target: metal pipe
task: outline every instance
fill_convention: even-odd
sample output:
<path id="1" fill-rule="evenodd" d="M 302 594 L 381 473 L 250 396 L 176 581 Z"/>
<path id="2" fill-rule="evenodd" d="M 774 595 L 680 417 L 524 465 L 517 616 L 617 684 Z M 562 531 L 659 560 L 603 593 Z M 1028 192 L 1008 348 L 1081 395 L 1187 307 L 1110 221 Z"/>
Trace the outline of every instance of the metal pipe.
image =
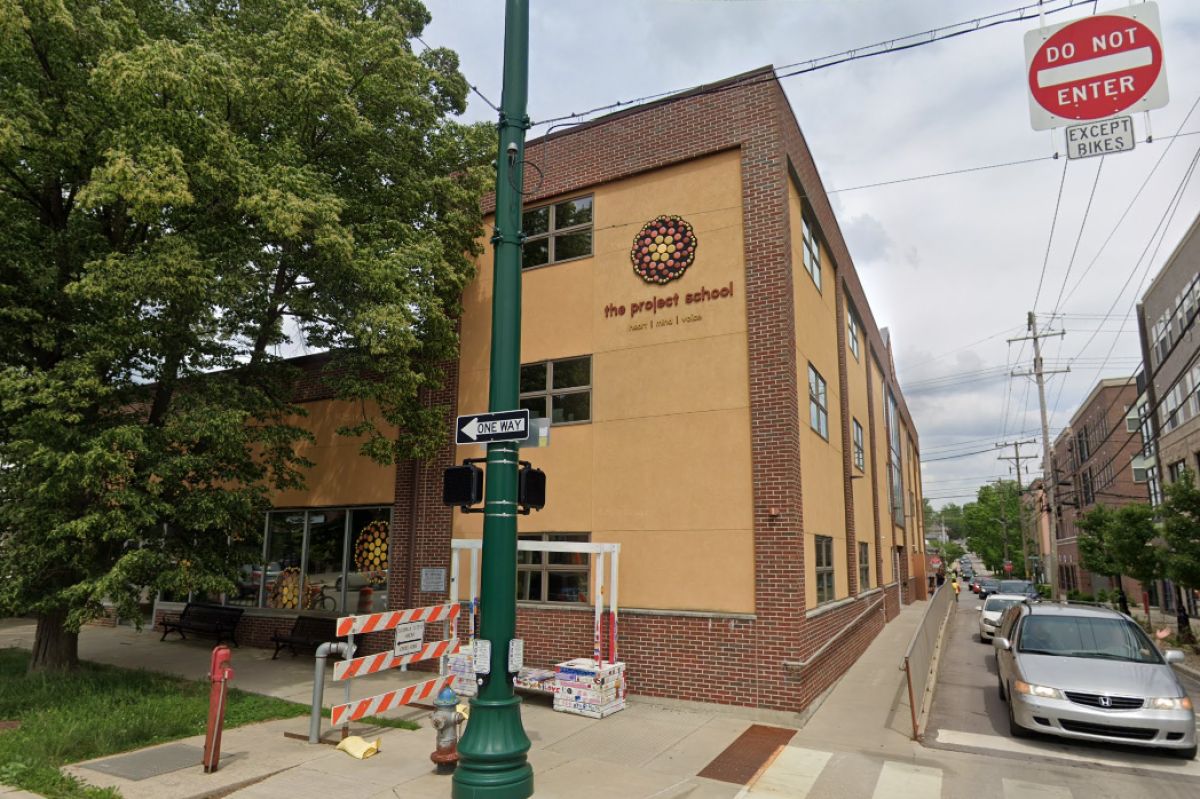
<path id="1" fill-rule="evenodd" d="M 338 654 L 348 659 L 352 653 L 347 642 L 324 642 L 316 648 L 313 692 L 308 742 L 312 744 L 319 743 L 326 659 L 331 654 Z"/>

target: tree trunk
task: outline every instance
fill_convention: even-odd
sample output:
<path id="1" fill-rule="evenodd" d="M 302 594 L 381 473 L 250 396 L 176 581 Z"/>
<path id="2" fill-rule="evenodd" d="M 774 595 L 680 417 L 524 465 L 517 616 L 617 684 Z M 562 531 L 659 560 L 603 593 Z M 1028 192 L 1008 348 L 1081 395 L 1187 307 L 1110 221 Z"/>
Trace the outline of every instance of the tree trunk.
<path id="1" fill-rule="evenodd" d="M 1192 632 L 1182 587 L 1175 583 L 1174 588 L 1178 630 L 1178 637 L 1181 644 L 1195 644 L 1195 638 Z"/>
<path id="2" fill-rule="evenodd" d="M 1114 579 L 1117 587 L 1120 612 L 1126 615 L 1130 615 L 1130 608 L 1128 604 L 1127 596 L 1124 590 L 1121 575 L 1115 575 Z"/>
<path id="3" fill-rule="evenodd" d="M 78 667 L 78 634 L 66 631 L 64 625 L 67 614 L 65 610 L 61 609 L 38 615 L 37 625 L 32 657 L 29 667 L 29 672 L 42 671 L 69 671 Z"/>

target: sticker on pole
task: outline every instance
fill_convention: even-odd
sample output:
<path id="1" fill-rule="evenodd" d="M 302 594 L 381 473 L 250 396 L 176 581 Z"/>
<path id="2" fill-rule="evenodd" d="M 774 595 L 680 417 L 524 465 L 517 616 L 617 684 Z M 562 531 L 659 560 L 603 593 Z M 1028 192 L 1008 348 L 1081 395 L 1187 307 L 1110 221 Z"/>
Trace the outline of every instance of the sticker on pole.
<path id="1" fill-rule="evenodd" d="M 420 651 L 422 647 L 425 633 L 425 624 L 422 620 L 398 625 L 395 629 L 396 633 L 393 654 L 398 657 L 414 654 Z"/>
<path id="2" fill-rule="evenodd" d="M 490 674 L 491 670 L 491 641 L 488 639 L 475 639 L 473 648 L 474 666 L 475 673 L 485 675 Z"/>
<path id="3" fill-rule="evenodd" d="M 1028 31 L 1024 38 L 1032 129 L 1043 130 L 1067 126 L 1076 122 L 1104 119 L 1127 111 L 1147 111 L 1165 106 L 1169 100 L 1157 4 L 1146 2 L 1069 22 Z"/>

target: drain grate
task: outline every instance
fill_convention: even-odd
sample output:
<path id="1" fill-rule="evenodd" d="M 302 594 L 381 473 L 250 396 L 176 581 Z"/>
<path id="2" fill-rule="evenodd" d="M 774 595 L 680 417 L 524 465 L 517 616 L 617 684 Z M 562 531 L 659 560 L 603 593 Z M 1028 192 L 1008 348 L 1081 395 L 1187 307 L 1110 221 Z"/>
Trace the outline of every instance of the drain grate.
<path id="1" fill-rule="evenodd" d="M 794 729 L 779 728 L 763 725 L 752 725 L 702 770 L 697 776 L 746 786 L 775 753 L 779 747 L 786 745 L 796 733 Z"/>

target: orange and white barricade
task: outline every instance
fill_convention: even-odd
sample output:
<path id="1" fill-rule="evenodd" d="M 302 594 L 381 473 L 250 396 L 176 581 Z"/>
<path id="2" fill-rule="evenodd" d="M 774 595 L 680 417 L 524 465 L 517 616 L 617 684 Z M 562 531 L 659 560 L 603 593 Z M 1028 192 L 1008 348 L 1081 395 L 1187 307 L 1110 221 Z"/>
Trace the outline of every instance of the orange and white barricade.
<path id="1" fill-rule="evenodd" d="M 337 727 L 361 718 L 415 702 L 433 698 L 453 680 L 442 666 L 438 677 L 361 699 L 350 700 L 350 680 L 423 660 L 439 659 L 458 650 L 457 623 L 461 608 L 457 601 L 443 604 L 411 609 L 341 617 L 336 622 L 337 635 L 347 637 L 349 657 L 334 664 L 333 680 L 346 682 L 346 694 L 344 703 L 331 707 L 332 726 Z M 355 635 L 384 632 L 395 629 L 397 638 L 392 650 L 353 658 Z M 446 623 L 447 639 L 424 642 L 425 623 Z"/>

